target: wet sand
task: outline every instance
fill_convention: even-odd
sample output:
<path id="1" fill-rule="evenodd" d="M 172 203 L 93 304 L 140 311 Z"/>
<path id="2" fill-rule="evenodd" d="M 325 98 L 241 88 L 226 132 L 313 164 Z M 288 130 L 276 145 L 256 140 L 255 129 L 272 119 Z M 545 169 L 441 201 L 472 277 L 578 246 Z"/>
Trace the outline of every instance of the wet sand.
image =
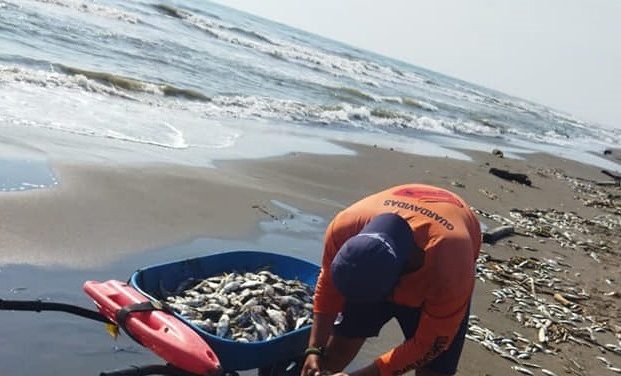
<path id="1" fill-rule="evenodd" d="M 144 255 L 145 265 L 149 264 L 149 250 L 201 237 L 211 237 L 233 242 L 242 240 L 251 242 L 261 236 L 260 221 L 285 221 L 292 216 L 270 200 L 277 200 L 326 219 L 315 231 L 318 238 L 332 216 L 342 208 L 366 195 L 389 186 L 409 182 L 433 184 L 455 191 L 477 209 L 507 217 L 511 208 L 546 208 L 575 213 L 588 219 L 603 213 L 602 209 L 585 206 L 567 181 L 554 177 L 549 169 L 562 169 L 566 175 L 591 180 L 609 180 L 599 168 L 540 154 L 526 156 L 524 160 L 499 158 L 489 153 L 465 152 L 473 158 L 471 162 L 418 156 L 365 146 L 345 145 L 359 152 L 357 156 L 324 156 L 295 153 L 287 156 L 260 160 L 219 162 L 217 169 L 202 169 L 167 165 L 128 167 L 56 163 L 53 168 L 61 185 L 50 189 L 0 194 L 1 221 L 0 228 L 0 264 L 25 263 L 34 265 L 96 270 L 107 269 L 137 255 Z M 608 324 L 606 343 L 617 343 L 614 337 L 615 325 L 621 325 L 619 261 L 619 230 L 618 226 L 607 240 L 613 251 L 600 254 L 601 263 L 597 263 L 587 252 L 562 248 L 554 241 L 541 242 L 528 236 L 513 236 L 483 247 L 485 252 L 502 259 L 518 256 L 546 259 L 556 257 L 571 265 L 571 271 L 566 273 L 579 282 L 593 298 L 584 305 L 589 305 L 589 314 Z M 560 375 L 568 372 L 580 375 L 614 374 L 594 358 L 601 354 L 598 349 L 572 343 L 555 344 L 556 355 L 535 355 L 531 360 Z M 536 339 L 536 329 L 522 327 L 508 312 L 491 308 L 493 284 L 478 281 L 472 311 L 482 322 L 502 333 L 518 331 Z M 467 340 L 460 368 L 460 375 L 500 375 L 516 373 L 509 368 L 515 364 Z M 369 341 L 353 366 L 363 365 L 402 338 L 394 325 L 388 325 L 380 338 Z M 532 187 L 503 180 L 488 173 L 490 166 L 526 174 L 532 179 Z M 319 240 L 304 247 L 299 256 L 315 261 L 321 252 Z M 621 366 L 621 356 L 609 353 L 604 354 L 617 367 Z M 499 226 L 492 219 L 480 218 L 489 227 Z M 617 296 L 603 297 L 602 291 L 617 290 Z M 611 195 L 620 195 L 619 187 L 607 187 Z M 0 336 L 15 336 L 14 332 L 0 329 Z M 295 244 L 282 244 L 282 249 L 295 248 Z M 536 248 L 536 252 L 523 250 L 524 245 Z M 89 362 L 81 355 L 73 361 Z M 583 369 L 569 363 L 573 358 Z M 63 349 L 71 348 L 71 344 L 64 342 Z M 178 258 L 171 250 L 170 259 Z M 296 232 L 290 235 L 295 242 Z"/>

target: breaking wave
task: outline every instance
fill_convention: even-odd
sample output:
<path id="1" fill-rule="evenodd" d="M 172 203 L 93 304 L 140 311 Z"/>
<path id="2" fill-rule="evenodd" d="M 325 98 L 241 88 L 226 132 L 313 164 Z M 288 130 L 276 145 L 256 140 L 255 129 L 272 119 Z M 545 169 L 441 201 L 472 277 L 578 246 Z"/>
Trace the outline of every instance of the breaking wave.
<path id="1" fill-rule="evenodd" d="M 370 101 L 378 102 L 381 100 L 379 96 L 371 94 L 355 88 L 345 87 L 335 87 L 329 89 L 334 91 L 336 96 L 340 97 L 349 98 L 355 98 Z"/>
<path id="2" fill-rule="evenodd" d="M 264 96 L 233 94 L 209 97 L 195 90 L 179 88 L 165 83 L 161 84 L 147 82 L 104 72 L 91 71 L 60 65 L 54 65 L 62 72 L 53 72 L 14 67 L 0 66 L 0 83 L 23 83 L 53 90 L 58 87 L 85 91 L 137 101 L 148 106 L 167 107 L 181 111 L 190 111 L 203 118 L 218 119 L 230 118 L 247 119 L 259 118 L 300 123 L 333 126 L 345 126 L 381 132 L 399 129 L 411 129 L 448 135 L 453 134 L 493 137 L 516 136 L 534 141 L 562 145 L 570 144 L 573 137 L 593 137 L 597 139 L 619 140 L 619 135 L 599 129 L 566 128 L 562 124 L 539 133 L 528 129 L 514 126 L 484 115 L 471 119 L 449 118 L 437 115 L 429 116 L 383 105 L 383 103 L 396 103 L 434 113 L 438 108 L 430 103 L 407 97 L 383 97 L 345 86 L 332 89 L 344 95 L 362 99 L 362 104 L 343 102 L 329 105 L 308 103 L 297 100 L 278 99 Z M 76 128 L 66 129 L 61 126 L 41 122 L 36 125 L 79 134 L 113 138 L 128 141 L 177 148 L 188 147 L 182 133 L 167 124 L 167 142 L 162 142 L 137 135 L 130 135 L 115 131 L 97 132 Z M 170 101 L 168 97 L 183 97 L 192 101 Z"/>
<path id="3" fill-rule="evenodd" d="M 183 19 L 185 14 L 189 14 L 188 13 L 176 8 L 175 7 L 164 4 L 156 4 L 155 3 L 154 8 L 162 12 L 163 13 L 172 17 Z"/>
<path id="4" fill-rule="evenodd" d="M 346 103 L 335 105 L 313 105 L 290 100 L 279 100 L 270 98 L 251 96 L 217 96 L 212 98 L 211 102 L 204 104 L 201 108 L 208 117 L 258 118 L 285 120 L 306 123 L 313 123 L 329 125 L 342 124 L 358 128 L 375 129 L 405 128 L 444 134 L 456 133 L 461 134 L 477 134 L 495 137 L 501 134 L 498 130 L 476 122 L 455 121 L 447 119 L 438 119 L 381 107 L 370 108 L 366 106 L 358 106 Z"/>
<path id="5" fill-rule="evenodd" d="M 212 36 L 229 42 L 234 42 L 232 39 L 228 38 L 222 33 L 218 33 L 218 31 L 228 31 L 234 34 L 245 36 L 257 41 L 275 45 L 276 43 L 266 36 L 260 33 L 223 23 L 220 18 L 214 15 L 209 16 L 213 21 L 205 18 L 193 15 L 192 13 L 166 4 L 157 4 L 153 6 L 159 11 L 169 16 L 183 20 L 187 20 L 195 26 L 206 32 Z"/>
<path id="6" fill-rule="evenodd" d="M 328 87 L 329 90 L 334 91 L 336 96 L 341 98 L 348 99 L 352 98 L 367 101 L 381 103 L 380 102 L 401 104 L 405 106 L 432 112 L 438 111 L 438 107 L 434 105 L 424 101 L 408 97 L 386 96 L 377 95 L 354 88 L 342 86 L 340 87 Z"/>
<path id="7" fill-rule="evenodd" d="M 420 83 L 426 81 L 421 77 L 415 74 L 404 72 L 369 61 L 346 58 L 338 55 L 326 53 L 319 50 L 275 40 L 257 32 L 228 25 L 218 20 L 210 19 L 193 14 L 185 10 L 162 4 L 157 4 L 156 8 L 164 13 L 180 19 L 201 30 L 210 36 L 228 43 L 252 49 L 273 57 L 303 65 L 311 69 L 323 71 L 339 77 L 344 76 L 371 86 L 379 86 L 378 80 L 399 83 L 407 82 L 414 83 Z"/>
<path id="8" fill-rule="evenodd" d="M 61 65 L 56 65 L 65 73 L 75 76 L 81 76 L 107 84 L 115 88 L 121 88 L 129 91 L 142 92 L 170 96 L 183 97 L 191 100 L 210 101 L 209 97 L 195 90 L 176 87 L 168 84 L 156 84 L 138 80 L 110 73 L 84 70 L 78 68 Z"/>
<path id="9" fill-rule="evenodd" d="M 124 91 L 112 86 L 101 84 L 82 75 L 70 76 L 61 73 L 35 70 L 25 68 L 15 67 L 0 66 L 0 83 L 20 82 L 49 88 L 62 87 L 72 89 L 78 89 L 86 91 L 120 97 L 127 99 L 134 100 L 136 99 Z"/>
<path id="10" fill-rule="evenodd" d="M 91 92 L 110 95 L 132 100 L 139 100 L 132 93 L 145 93 L 166 96 L 182 97 L 190 100 L 209 101 L 209 97 L 196 90 L 191 89 L 179 88 L 169 84 L 159 84 L 151 83 L 105 72 L 90 71 L 72 67 L 56 64 L 55 67 L 64 73 L 44 71 L 18 67 L 0 66 L 0 82 L 22 82 L 45 87 L 61 87 L 85 90 Z"/>
<path id="11" fill-rule="evenodd" d="M 402 98 L 402 103 L 406 105 L 425 110 L 430 111 L 438 111 L 438 107 L 434 105 L 424 101 L 412 98 L 406 97 Z"/>

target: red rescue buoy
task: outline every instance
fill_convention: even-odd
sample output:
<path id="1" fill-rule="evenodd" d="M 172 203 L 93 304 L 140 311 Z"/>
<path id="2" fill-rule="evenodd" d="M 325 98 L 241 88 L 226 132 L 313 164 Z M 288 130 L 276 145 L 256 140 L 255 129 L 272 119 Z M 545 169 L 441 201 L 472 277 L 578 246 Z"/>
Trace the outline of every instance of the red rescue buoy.
<path id="1" fill-rule="evenodd" d="M 124 324 L 125 328 L 135 340 L 152 351 L 167 362 L 180 369 L 199 375 L 211 375 L 218 374 L 221 370 L 219 359 L 204 339 L 192 329 L 172 314 L 161 310 L 130 312 Z M 117 313 L 125 307 L 139 303 L 148 302 L 149 299 L 130 286 L 123 282 L 115 280 L 110 280 L 105 282 L 90 281 L 84 282 L 84 290 L 94 301 L 100 313 L 110 320 L 118 324 L 117 319 Z"/>

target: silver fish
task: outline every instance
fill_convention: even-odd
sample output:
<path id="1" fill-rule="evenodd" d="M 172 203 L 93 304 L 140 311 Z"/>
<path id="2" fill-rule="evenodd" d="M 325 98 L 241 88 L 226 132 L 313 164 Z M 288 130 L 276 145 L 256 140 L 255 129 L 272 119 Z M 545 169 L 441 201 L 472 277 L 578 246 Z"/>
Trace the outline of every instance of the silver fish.
<path id="1" fill-rule="evenodd" d="M 542 367 L 541 372 L 548 376 L 558 376 L 553 372 L 543 368 Z"/>
<path id="2" fill-rule="evenodd" d="M 534 373 L 531 371 L 525 368 L 517 366 L 512 366 L 511 368 L 514 370 L 527 375 L 534 376 Z"/>
<path id="3" fill-rule="evenodd" d="M 225 337 L 229 330 L 230 319 L 228 315 L 224 314 L 223 314 L 217 324 L 216 329 L 216 335 L 220 337 Z"/>

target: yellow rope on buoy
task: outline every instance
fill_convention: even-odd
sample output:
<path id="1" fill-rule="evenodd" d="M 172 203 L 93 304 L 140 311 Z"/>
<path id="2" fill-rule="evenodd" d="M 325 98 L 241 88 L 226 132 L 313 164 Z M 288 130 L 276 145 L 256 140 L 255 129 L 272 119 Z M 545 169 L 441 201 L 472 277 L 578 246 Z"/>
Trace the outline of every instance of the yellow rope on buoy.
<path id="1" fill-rule="evenodd" d="M 106 323 L 105 326 L 106 326 L 106 330 L 109 335 L 115 339 L 119 336 L 119 326 L 113 323 Z"/>

